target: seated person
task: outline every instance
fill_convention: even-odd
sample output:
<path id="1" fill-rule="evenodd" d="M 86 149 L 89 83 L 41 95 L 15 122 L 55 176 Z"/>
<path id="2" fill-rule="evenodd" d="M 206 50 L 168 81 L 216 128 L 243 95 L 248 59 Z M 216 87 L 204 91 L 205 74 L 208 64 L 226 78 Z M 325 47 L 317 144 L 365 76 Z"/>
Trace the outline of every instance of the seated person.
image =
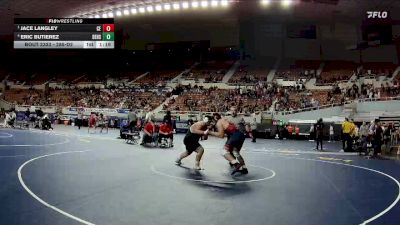
<path id="1" fill-rule="evenodd" d="M 40 109 L 42 108 L 39 108 L 35 110 L 36 114 L 36 121 L 37 119 L 35 126 L 35 128 L 39 128 L 43 126 L 42 123 L 42 117 L 44 116 L 44 112 Z"/>
<path id="2" fill-rule="evenodd" d="M 4 126 L 7 127 L 14 127 L 14 126 L 16 119 L 16 114 L 14 110 L 10 110 L 10 112 L 6 113 L 5 117 L 5 121 L 3 122 L 5 122 Z"/>
<path id="3" fill-rule="evenodd" d="M 362 148 L 362 150 L 365 154 L 367 157 L 370 153 L 371 150 L 372 152 L 372 146 L 373 138 L 372 134 L 368 134 L 367 136 L 363 138 L 361 142 Z"/>
<path id="4" fill-rule="evenodd" d="M 51 127 L 51 122 L 47 114 L 43 116 L 42 119 L 42 129 L 47 130 L 53 130 L 52 125 Z"/>
<path id="5" fill-rule="evenodd" d="M 159 134 L 158 143 L 161 144 L 162 137 L 163 138 L 169 138 L 171 141 L 171 147 L 173 147 L 173 131 L 171 126 L 169 126 L 166 122 L 162 122 L 159 129 Z"/>
<path id="6" fill-rule="evenodd" d="M 144 132 L 142 140 L 141 145 L 143 145 L 147 143 L 153 143 L 154 141 L 155 129 L 155 125 L 152 121 L 152 118 L 149 118 L 145 126 L 144 127 Z"/>
<path id="7" fill-rule="evenodd" d="M 29 121 L 30 127 L 35 127 L 36 117 L 36 115 L 31 113 L 30 116 Z"/>
<path id="8" fill-rule="evenodd" d="M 25 112 L 25 121 L 29 121 L 30 117 L 30 113 L 31 115 L 30 111 L 29 106 Z"/>

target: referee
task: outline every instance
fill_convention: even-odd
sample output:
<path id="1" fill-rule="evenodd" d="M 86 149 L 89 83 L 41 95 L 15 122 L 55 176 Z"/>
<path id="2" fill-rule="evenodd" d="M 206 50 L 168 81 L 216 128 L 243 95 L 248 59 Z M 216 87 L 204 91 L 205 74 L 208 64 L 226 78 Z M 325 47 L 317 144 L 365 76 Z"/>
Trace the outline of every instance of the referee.
<path id="1" fill-rule="evenodd" d="M 343 140 L 342 140 L 344 145 L 343 146 L 345 152 L 353 151 L 352 150 L 352 141 L 351 134 L 353 134 L 355 127 L 355 125 L 351 122 L 350 122 L 348 118 L 345 118 L 345 120 L 342 124 L 342 126 Z"/>

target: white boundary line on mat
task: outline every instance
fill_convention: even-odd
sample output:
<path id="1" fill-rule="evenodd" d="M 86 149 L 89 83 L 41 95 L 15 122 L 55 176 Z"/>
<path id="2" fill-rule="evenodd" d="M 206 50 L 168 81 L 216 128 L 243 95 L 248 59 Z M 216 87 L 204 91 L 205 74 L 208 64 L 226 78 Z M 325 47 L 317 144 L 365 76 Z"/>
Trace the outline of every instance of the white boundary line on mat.
<path id="1" fill-rule="evenodd" d="M 271 179 L 276 175 L 275 171 L 264 167 L 252 165 L 248 165 L 248 166 L 253 167 L 260 168 L 271 172 L 271 175 L 263 178 L 257 179 L 248 180 L 240 181 L 232 181 L 214 180 L 216 181 L 210 180 L 203 180 L 187 178 L 180 177 L 164 173 L 159 171 L 152 165 L 151 168 L 152 171 L 157 174 L 160 175 L 175 179 L 180 180 L 192 181 L 196 182 L 205 183 L 210 183 L 229 184 L 233 184 L 250 183 L 262 181 L 266 180 Z"/>
<path id="2" fill-rule="evenodd" d="M 67 138 L 62 142 L 55 143 L 43 144 L 31 144 L 33 145 L 25 144 L 20 144 L 4 145 L 0 145 L 0 147 L 35 147 L 52 146 L 66 144 L 70 142 L 71 141 Z"/>
<path id="3" fill-rule="evenodd" d="M 377 219 L 382 216 L 393 208 L 400 200 L 400 183 L 398 180 L 391 176 L 383 172 L 365 167 L 349 164 L 343 164 L 345 163 L 327 161 L 315 159 L 296 157 L 294 157 L 279 155 L 266 154 L 266 155 L 270 155 L 274 157 L 280 157 L 303 160 L 320 162 L 351 167 L 365 170 L 376 173 L 391 179 L 398 187 L 398 194 L 394 201 L 385 209 L 374 216 L 362 222 L 360 225 L 365 225 Z M 248 152 L 251 153 L 255 153 L 264 154 L 263 152 Z"/>
<path id="4" fill-rule="evenodd" d="M 12 134 L 5 132 L 0 132 L 0 138 L 11 138 L 14 136 Z M 2 136 L 1 134 L 6 134 L 6 136 Z"/>
<path id="5" fill-rule="evenodd" d="M 75 216 L 64 211 L 49 203 L 48 203 L 39 197 L 29 189 L 29 188 L 25 183 L 22 176 L 22 170 L 25 166 L 34 161 L 43 158 L 51 156 L 61 155 L 65 154 L 82 153 L 91 151 L 93 150 L 85 150 L 83 151 L 78 151 L 62 152 L 44 155 L 33 158 L 25 162 L 19 167 L 17 172 L 19 181 L 23 188 L 35 199 L 43 205 L 67 217 L 83 224 L 90 225 L 95 225 L 95 224 L 82 219 Z"/>

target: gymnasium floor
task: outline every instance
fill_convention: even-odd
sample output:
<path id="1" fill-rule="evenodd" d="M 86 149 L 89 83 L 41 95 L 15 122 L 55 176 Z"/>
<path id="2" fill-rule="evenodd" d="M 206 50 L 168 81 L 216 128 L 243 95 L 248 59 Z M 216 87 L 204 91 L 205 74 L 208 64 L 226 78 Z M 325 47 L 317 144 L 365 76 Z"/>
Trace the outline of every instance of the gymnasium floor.
<path id="1" fill-rule="evenodd" d="M 398 160 L 368 160 L 353 154 L 339 153 L 340 143 L 327 143 L 325 152 L 313 152 L 315 143 L 306 141 L 276 140 L 259 140 L 255 144 L 246 139 L 243 154 L 249 166 L 249 174 L 231 177 L 227 163 L 219 154 L 224 140 L 212 138 L 201 143 L 206 149 L 203 164 L 204 170 L 196 172 L 191 169 L 194 163 L 194 156 L 190 156 L 180 168 L 172 162 L 183 149 L 182 135 L 176 135 L 174 149 L 156 149 L 126 144 L 123 140 L 117 139 L 118 131 L 114 130 L 107 134 L 88 134 L 86 129 L 81 130 L 71 127 L 57 126 L 53 132 L 0 129 L 0 225 L 59 225 L 82 224 L 115 225 L 263 225 L 342 225 L 363 224 L 400 225 L 400 169 Z"/>

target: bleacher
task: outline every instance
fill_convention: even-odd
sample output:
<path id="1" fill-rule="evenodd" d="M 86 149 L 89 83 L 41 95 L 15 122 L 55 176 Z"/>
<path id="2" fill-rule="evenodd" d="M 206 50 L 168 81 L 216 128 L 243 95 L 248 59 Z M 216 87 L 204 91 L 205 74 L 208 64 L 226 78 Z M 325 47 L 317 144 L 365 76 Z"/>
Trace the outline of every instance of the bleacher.
<path id="1" fill-rule="evenodd" d="M 185 78 L 188 79 L 203 79 L 207 82 L 221 82 L 227 71 L 231 68 L 235 61 L 231 60 L 212 60 L 214 61 L 209 61 L 201 63 L 198 65 L 187 74 L 186 74 Z"/>
<path id="2" fill-rule="evenodd" d="M 43 84 L 49 80 L 50 78 L 48 73 L 44 73 L 42 72 L 40 73 L 36 73 L 31 76 L 31 84 L 34 85 L 39 85 Z"/>
<path id="3" fill-rule="evenodd" d="M 28 77 L 27 73 L 21 72 L 16 72 L 14 73 L 9 73 L 9 78 L 8 76 L 7 81 L 12 82 L 15 84 L 22 84 L 27 81 L 27 77 Z"/>
<path id="4" fill-rule="evenodd" d="M 130 71 L 128 72 L 127 72 L 123 74 L 118 78 L 123 79 L 125 79 L 129 81 L 129 82 L 134 80 L 140 76 L 141 75 L 145 73 L 145 71 Z"/>
<path id="5" fill-rule="evenodd" d="M 0 70 L 0 82 L 4 80 L 8 75 L 8 72 L 5 70 Z"/>
<path id="6" fill-rule="evenodd" d="M 19 89 L 12 89 L 8 90 L 5 90 L 3 94 L 4 94 L 4 100 L 6 101 L 14 104 L 25 105 L 31 102 L 35 102 L 40 98 L 42 94 L 39 90 Z"/>
<path id="7" fill-rule="evenodd" d="M 174 78 L 181 73 L 183 69 L 171 69 L 169 70 L 156 70 L 151 72 L 147 75 L 134 82 L 136 83 L 147 84 L 149 83 L 156 84 L 160 82 L 165 82 L 169 81 Z"/>
<path id="8" fill-rule="evenodd" d="M 54 75 L 50 77 L 52 82 L 61 83 L 71 83 L 75 80 L 81 76 L 82 76 L 82 74 L 74 73 L 61 73 L 63 72 L 55 74 Z"/>
<path id="9" fill-rule="evenodd" d="M 244 84 L 252 84 L 256 83 L 260 81 L 267 81 L 267 76 L 269 72 L 269 69 L 262 66 L 246 65 L 240 65 L 236 72 L 235 73 L 228 82 L 228 83 L 235 84 L 239 84 L 237 83 Z"/>
<path id="10" fill-rule="evenodd" d="M 114 108 L 158 108 L 166 99 L 170 93 L 165 93 L 165 88 L 153 89 L 157 87 L 165 87 L 169 81 L 191 66 L 193 62 L 189 60 L 186 64 L 182 60 L 175 64 L 164 63 L 159 65 L 155 64 L 147 75 L 139 79 L 134 83 L 121 80 L 125 79 L 132 81 L 145 72 L 140 70 L 127 72 L 110 73 L 101 71 L 88 73 L 80 72 L 68 72 L 57 74 L 19 72 L 11 74 L 8 80 L 21 84 L 29 85 L 42 84 L 48 80 L 62 84 L 56 89 L 50 88 L 49 92 L 45 94 L 44 90 L 13 89 L 4 91 L 4 99 L 10 102 L 25 105 L 74 106 L 81 107 Z M 332 90 L 310 90 L 289 86 L 284 87 L 278 82 L 267 83 L 268 68 L 272 68 L 273 60 L 267 60 L 263 59 L 264 65 L 250 60 L 242 62 L 228 83 L 235 87 L 239 84 L 245 84 L 254 88 L 240 90 L 236 89 L 227 89 L 227 84 L 215 85 L 220 89 L 214 88 L 207 90 L 197 87 L 189 87 L 163 108 L 175 111 L 200 111 L 215 112 L 228 110 L 232 104 L 237 105 L 241 112 L 268 111 L 273 102 L 277 102 L 279 106 L 276 110 L 296 110 L 303 108 L 334 103 L 340 103 L 343 99 L 350 100 L 360 97 L 369 97 L 372 91 L 372 96 L 391 97 L 398 94 L 397 86 L 387 86 L 393 84 L 385 82 L 379 90 L 369 83 L 366 93 L 360 93 L 356 96 L 352 91 L 339 89 L 339 93 L 333 94 Z M 320 61 L 284 59 L 281 63 L 276 75 L 275 79 L 293 80 L 315 78 L 316 71 L 321 65 Z M 198 65 L 185 75 L 183 79 L 202 79 L 206 82 L 220 82 L 235 61 L 231 60 L 212 60 Z M 325 63 L 321 76 L 316 78 L 316 84 L 329 84 L 337 87 L 336 81 L 346 81 L 356 72 L 358 64 L 352 62 L 342 61 L 330 61 Z M 392 74 L 398 65 L 387 63 L 364 63 L 362 72 L 369 71 L 370 74 L 385 75 Z M 115 79 L 117 85 L 109 85 L 102 89 L 83 89 L 79 84 L 90 84 L 99 83 L 106 84 L 108 79 Z M 4 78 L 9 74 L 5 71 L 0 71 L 0 76 Z M 399 74 L 394 80 L 394 85 L 400 83 Z M 268 91 L 270 85 L 276 86 Z M 21 88 L 19 85 L 13 88 Z"/>
<path id="11" fill-rule="evenodd" d="M 150 110 L 153 110 L 162 104 L 166 99 L 166 95 L 161 93 L 153 92 L 130 92 L 132 93 L 125 94 L 126 99 L 122 107 L 123 108 L 137 108 L 142 109 L 148 106 Z"/>
<path id="12" fill-rule="evenodd" d="M 327 61 L 326 63 L 325 61 L 325 66 L 321 74 L 317 79 L 316 85 L 331 85 L 339 81 L 346 81 L 350 79 L 352 75 L 356 73 L 357 68 L 357 64 L 353 62 L 347 61 Z"/>
<path id="13" fill-rule="evenodd" d="M 321 63 L 321 61 L 306 60 L 297 60 L 293 61 L 293 60 L 288 59 L 282 61 L 280 67 L 276 72 L 275 75 L 275 79 L 281 79 L 291 81 L 296 81 L 300 79 L 304 79 L 308 80 L 309 79 L 315 77 L 317 69 L 318 69 Z"/>
<path id="14" fill-rule="evenodd" d="M 239 94 L 238 90 L 216 89 L 212 89 L 204 90 L 196 89 L 184 93 L 181 95 L 170 104 L 166 107 L 164 109 L 175 111 L 191 111 L 214 112 L 221 112 L 228 111 L 231 105 L 233 104 L 238 106 L 238 112 L 247 112 L 264 111 L 268 110 L 271 103 L 270 99 L 263 98 L 259 98 L 256 96 L 250 96 L 245 93 Z"/>
<path id="15" fill-rule="evenodd" d="M 398 65 L 388 62 L 369 62 L 363 64 L 363 68 L 361 72 L 361 75 L 365 77 L 377 78 L 375 77 L 377 76 L 385 76 L 389 78 L 393 75 L 393 73 L 398 66 Z"/>

